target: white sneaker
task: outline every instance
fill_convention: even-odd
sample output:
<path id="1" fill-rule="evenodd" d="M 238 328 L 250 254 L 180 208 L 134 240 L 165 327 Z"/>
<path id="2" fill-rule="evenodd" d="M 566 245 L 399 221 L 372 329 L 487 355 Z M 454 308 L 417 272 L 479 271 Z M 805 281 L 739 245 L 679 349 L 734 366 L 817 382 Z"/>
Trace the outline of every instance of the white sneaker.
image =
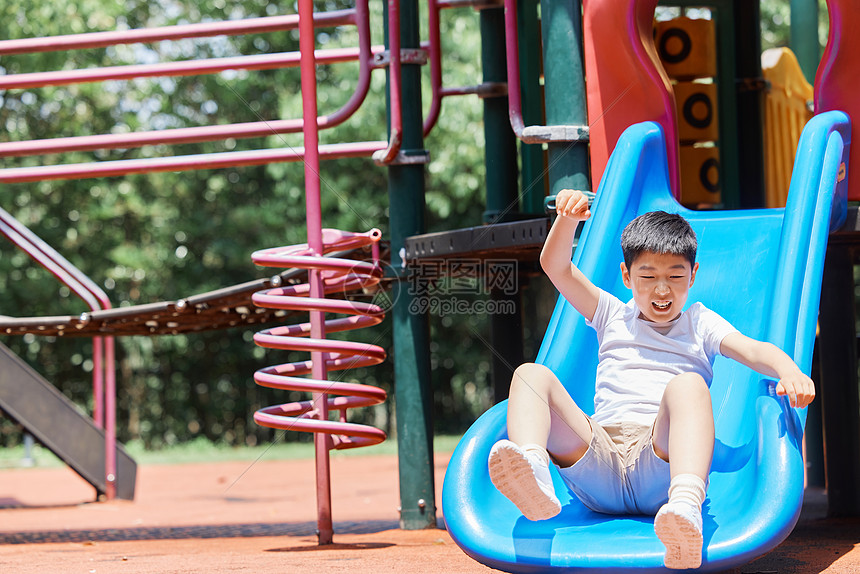
<path id="1" fill-rule="evenodd" d="M 558 514 L 562 507 L 555 494 L 549 469 L 546 463 L 537 456 L 525 453 L 519 446 L 508 440 L 500 440 L 492 447 L 488 462 L 490 478 L 495 487 L 516 505 L 526 518 L 533 521 L 548 519 Z"/>
<path id="2" fill-rule="evenodd" d="M 669 503 L 664 505 L 655 516 L 655 532 L 666 548 L 664 563 L 667 568 L 676 569 L 688 569 L 697 568 L 701 565 L 703 540 L 701 510 L 689 504 L 681 502 Z"/>

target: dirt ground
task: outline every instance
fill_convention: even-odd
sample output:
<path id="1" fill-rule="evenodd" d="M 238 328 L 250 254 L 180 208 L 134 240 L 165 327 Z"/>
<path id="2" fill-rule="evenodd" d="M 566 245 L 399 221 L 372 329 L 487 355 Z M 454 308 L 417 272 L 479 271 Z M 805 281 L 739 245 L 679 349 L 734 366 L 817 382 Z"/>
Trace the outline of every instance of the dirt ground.
<path id="1" fill-rule="evenodd" d="M 136 501 L 93 502 L 94 490 L 70 470 L 64 468 L 0 470 L 0 572 L 110 574 L 273 572 L 428 573 L 482 573 L 494 571 L 465 556 L 443 528 L 407 532 L 398 528 L 397 458 L 392 456 L 355 456 L 332 458 L 332 512 L 335 524 L 334 545 L 317 546 L 313 460 L 240 462 L 139 467 Z M 737 570 L 734 574 L 860 574 L 860 519 L 824 519 L 826 500 L 821 492 L 811 492 L 800 523 L 788 540 L 772 553 Z M 448 455 L 437 455 L 435 468 L 438 500 Z"/>

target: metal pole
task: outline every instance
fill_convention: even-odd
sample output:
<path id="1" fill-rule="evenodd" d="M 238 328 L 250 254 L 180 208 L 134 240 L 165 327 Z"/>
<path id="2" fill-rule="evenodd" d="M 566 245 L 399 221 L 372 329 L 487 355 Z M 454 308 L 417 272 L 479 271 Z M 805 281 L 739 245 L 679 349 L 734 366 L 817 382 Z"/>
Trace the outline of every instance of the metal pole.
<path id="1" fill-rule="evenodd" d="M 821 56 L 821 49 L 818 36 L 818 23 L 819 9 L 817 0 L 791 0 L 790 9 L 790 46 L 797 58 L 805 77 L 810 83 L 814 83 L 817 69 Z"/>
<path id="2" fill-rule="evenodd" d="M 717 82 L 718 86 L 719 130 L 721 196 L 723 206 L 727 209 L 738 209 L 741 205 L 740 165 L 739 167 L 740 144 L 738 133 L 738 114 L 736 57 L 735 8 L 733 0 L 723 0 L 714 14 L 717 31 L 717 44 L 719 52 Z"/>
<path id="3" fill-rule="evenodd" d="M 858 256 L 850 244 L 839 240 L 837 235 L 832 235 L 827 250 L 823 278 L 819 319 L 820 326 L 819 349 L 821 387 L 820 398 L 823 420 L 824 451 L 832 455 L 825 458 L 828 516 L 860 516 L 860 490 L 856 487 L 860 477 L 860 421 L 857 414 L 860 401 L 857 380 L 858 365 L 857 338 L 854 309 L 856 288 L 853 269 Z"/>
<path id="4" fill-rule="evenodd" d="M 24 448 L 24 458 L 21 462 L 23 466 L 30 467 L 35 466 L 35 460 L 33 455 L 34 439 L 32 435 L 26 432 L 25 432 L 23 436 Z"/>
<path id="5" fill-rule="evenodd" d="M 106 498 L 110 500 L 116 499 L 117 487 L 117 480 L 116 411 L 115 344 L 114 337 L 108 336 L 103 339 L 104 347 L 104 365 L 103 369 L 104 381 L 105 458 Z M 102 370 L 101 364 L 98 369 Z"/>
<path id="6" fill-rule="evenodd" d="M 765 206 L 763 160 L 764 148 L 762 132 L 764 85 L 762 77 L 761 63 L 760 2 L 735 1 L 735 32 L 737 86 L 737 127 L 738 161 L 740 192 L 740 208 L 758 208 Z"/>
<path id="7" fill-rule="evenodd" d="M 587 125 L 582 38 L 582 0 L 541 0 L 541 28 L 543 39 L 543 58 L 544 66 L 546 119 L 547 125 Z M 574 142 L 548 143 L 548 170 L 550 194 L 555 194 L 565 188 L 589 190 L 587 146 L 583 143 Z"/>
<path id="8" fill-rule="evenodd" d="M 97 427 L 103 429 L 105 425 L 105 400 L 104 378 L 105 370 L 103 366 L 103 358 L 104 346 L 102 337 L 93 337 L 93 362 L 94 366 L 93 371 L 93 420 Z"/>
<path id="9" fill-rule="evenodd" d="M 319 168 L 320 163 L 317 119 L 317 96 L 315 50 L 315 35 L 313 23 L 313 0 L 299 0 L 299 19 L 301 62 L 301 86 L 303 109 L 303 131 L 305 155 L 304 172 L 305 178 L 308 245 L 315 255 L 323 255 L 323 250 L 320 194 L 321 190 Z M 333 543 L 333 530 L 331 512 L 331 488 L 330 483 L 329 436 L 323 433 L 316 433 L 314 438 L 318 513 L 318 540 L 321 545 Z M 310 311 L 311 338 L 320 339 L 325 338 L 324 311 Z M 327 375 L 323 353 L 314 350 L 311 354 L 312 366 L 312 377 L 317 380 L 325 380 Z M 321 271 L 314 269 L 309 271 L 310 298 L 325 297 Z M 327 394 L 323 393 L 313 393 L 313 400 L 316 410 L 315 419 L 328 420 Z"/>
<path id="10" fill-rule="evenodd" d="M 430 384 L 429 327 L 427 315 L 409 309 L 414 297 L 409 291 L 399 252 L 406 237 L 424 232 L 425 187 L 423 163 L 404 163 L 397 159 L 389 167 L 389 198 L 391 257 L 392 267 L 402 280 L 394 283 L 392 317 L 394 357 L 396 421 L 398 443 L 401 513 L 400 528 L 411 530 L 436 527 L 436 516 L 433 451 L 432 400 Z M 401 157 L 425 157 L 421 97 L 421 72 L 419 63 L 404 63 L 402 69 L 402 140 Z M 404 0 L 400 7 L 401 48 L 406 50 L 420 48 L 417 0 Z M 389 25 L 386 17 L 386 36 Z"/>
<path id="11" fill-rule="evenodd" d="M 483 112 L 485 143 L 485 153 L 486 209 L 483 220 L 488 223 L 496 223 L 516 219 L 519 214 L 517 152 L 516 140 L 510 126 L 508 114 L 508 99 L 505 95 L 483 98 Z M 483 84 L 502 83 L 507 81 L 505 53 L 505 33 L 504 10 L 500 5 L 490 8 L 480 10 L 481 60 L 483 64 Z"/>
<path id="12" fill-rule="evenodd" d="M 539 0 L 520 0 L 517 4 L 517 18 L 519 46 L 522 110 L 524 125 L 544 125 L 542 94 L 540 84 L 541 55 L 539 50 L 540 42 L 540 32 L 538 16 L 538 8 Z M 544 170 L 545 164 L 543 150 L 541 144 L 528 144 L 524 142 L 520 143 L 521 164 L 521 209 L 523 213 L 540 215 L 544 215 L 544 198 L 546 194 L 546 186 Z"/>
<path id="13" fill-rule="evenodd" d="M 516 219 L 519 214 L 519 176 L 517 164 L 517 142 L 510 125 L 508 113 L 508 98 L 504 96 L 483 98 L 483 113 L 485 141 L 485 153 L 486 209 L 483 220 L 487 223 L 497 223 Z M 494 313 L 490 315 L 491 372 L 496 401 L 507 398 L 509 384 L 515 368 L 523 362 L 521 305 L 519 292 L 506 294 L 491 288 L 489 296 L 493 302 L 512 302 L 514 313 Z M 499 6 L 480 10 L 480 25 L 482 46 L 483 80 L 485 84 L 507 82 L 505 51 L 505 31 L 504 8 Z M 496 307 L 506 310 L 508 305 Z"/>

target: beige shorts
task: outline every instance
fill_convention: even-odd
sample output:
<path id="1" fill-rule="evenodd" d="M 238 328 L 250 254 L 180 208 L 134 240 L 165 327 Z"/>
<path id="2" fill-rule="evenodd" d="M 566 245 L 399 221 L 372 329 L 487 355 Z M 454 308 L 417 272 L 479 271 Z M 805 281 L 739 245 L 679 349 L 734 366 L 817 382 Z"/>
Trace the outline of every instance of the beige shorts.
<path id="1" fill-rule="evenodd" d="M 581 459 L 571 466 L 559 469 L 562 478 L 584 505 L 593 511 L 610 514 L 656 514 L 660 507 L 667 502 L 670 477 L 669 464 L 655 454 L 652 443 L 652 427 L 634 423 L 622 423 L 603 426 L 590 420 L 593 436 L 588 449 Z"/>

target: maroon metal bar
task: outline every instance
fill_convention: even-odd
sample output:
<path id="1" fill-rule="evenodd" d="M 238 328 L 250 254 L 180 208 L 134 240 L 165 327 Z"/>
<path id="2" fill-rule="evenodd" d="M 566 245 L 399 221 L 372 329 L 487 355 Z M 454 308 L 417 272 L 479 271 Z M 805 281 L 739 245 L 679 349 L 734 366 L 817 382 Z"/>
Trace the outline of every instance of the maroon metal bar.
<path id="1" fill-rule="evenodd" d="M 104 387 L 104 372 L 103 368 L 104 354 L 104 341 L 102 337 L 93 337 L 93 410 L 92 417 L 94 422 L 98 428 L 104 429 L 105 421 L 104 396 L 105 392 Z"/>
<path id="2" fill-rule="evenodd" d="M 510 122 L 513 130 L 517 137 L 521 139 L 525 125 L 522 116 L 522 107 L 520 91 L 519 58 L 516 1 L 512 0 L 505 0 L 506 51 L 507 67 L 507 75 L 509 87 L 508 94 Z"/>
<path id="3" fill-rule="evenodd" d="M 338 421 L 317 419 L 317 402 L 301 401 L 264 407 L 255 412 L 254 419 L 258 424 L 272 428 L 327 434 L 329 449 L 349 449 L 376 444 L 386 439 L 385 432 L 371 426 L 347 422 L 346 409 L 379 404 L 386 399 L 386 391 L 370 385 L 303 377 L 313 372 L 311 361 L 296 361 L 262 368 L 253 375 L 257 384 L 270 388 L 328 395 L 328 408 L 338 411 Z M 383 270 L 379 263 L 379 242 L 382 233 L 376 228 L 364 233 L 346 232 L 334 229 L 322 229 L 323 249 L 327 253 L 371 245 L 373 261 L 358 261 L 337 256 L 318 257 L 307 244 L 266 249 L 255 252 L 251 257 L 256 264 L 268 267 L 315 270 L 326 273 L 325 292 L 341 294 L 371 288 L 382 280 Z M 385 350 L 376 345 L 352 341 L 307 338 L 312 325 L 306 322 L 277 326 L 254 334 L 254 343 L 262 348 L 322 353 L 329 371 L 357 368 L 378 364 L 386 358 Z M 317 311 L 347 316 L 326 320 L 325 332 L 344 332 L 379 324 L 384 319 L 384 310 L 377 305 L 351 300 L 309 297 L 310 286 L 307 282 L 257 291 L 251 298 L 257 307 L 267 309 Z"/>
<path id="4" fill-rule="evenodd" d="M 104 134 L 88 136 L 64 137 L 37 140 L 0 142 L 0 157 L 18 157 L 61 153 L 75 151 L 88 151 L 106 149 L 131 149 L 149 145 L 166 144 L 170 145 L 224 140 L 228 138 L 241 139 L 266 136 L 276 134 L 295 133 L 301 130 L 302 119 L 288 119 L 241 123 L 225 125 L 170 129 L 120 134 Z M 334 116 L 321 116 L 319 122 L 321 127 L 332 127 Z M 346 118 L 339 118 L 341 122 Z"/>
<path id="5" fill-rule="evenodd" d="M 73 164 L 4 169 L 0 170 L 0 183 L 16 183 L 68 179 L 81 179 L 120 176 L 130 174 L 211 169 L 296 161 L 302 160 L 305 152 L 303 147 L 296 147 L 179 156 Z M 337 158 L 370 156 L 375 152 L 386 148 L 388 142 L 376 141 L 339 144 L 329 144 L 320 146 L 320 154 L 327 159 Z"/>
<path id="6" fill-rule="evenodd" d="M 390 56 L 389 81 L 390 130 L 389 143 L 385 151 L 374 154 L 374 161 L 380 164 L 387 164 L 392 162 L 400 151 L 402 140 L 401 85 L 400 12 L 399 0 L 388 0 L 389 52 Z"/>
<path id="7" fill-rule="evenodd" d="M 304 124 L 303 129 L 305 151 L 304 162 L 307 226 L 307 243 L 313 256 L 325 255 L 322 234 L 321 185 L 319 172 L 320 162 L 319 136 L 317 122 L 317 92 L 315 38 L 312 19 L 314 10 L 313 0 L 299 0 L 301 69 L 301 86 Z M 316 433 L 314 437 L 317 502 L 317 527 L 319 544 L 331 544 L 333 540 L 333 527 L 331 511 L 331 491 L 329 446 L 330 440 L 327 434 Z M 325 338 L 325 312 L 313 309 L 310 313 L 310 338 L 319 340 Z M 313 418 L 323 421 L 328 421 L 328 397 L 325 392 L 315 391 L 313 395 Z M 327 365 L 322 351 L 311 351 L 312 377 L 317 380 L 327 380 Z M 310 298 L 323 298 L 325 294 L 322 271 L 318 269 L 310 269 L 309 274 Z"/>
<path id="8" fill-rule="evenodd" d="M 422 48 L 428 49 L 430 68 L 431 102 L 423 124 L 423 133 L 426 137 L 435 126 L 438 120 L 441 110 L 442 101 L 445 97 L 470 95 L 487 96 L 498 95 L 500 88 L 504 88 L 504 84 L 496 85 L 480 85 L 453 87 L 444 87 L 443 82 L 440 30 L 440 14 L 443 9 L 467 7 L 473 7 L 477 8 L 501 5 L 501 0 L 428 0 L 428 40 L 422 43 Z"/>
<path id="9" fill-rule="evenodd" d="M 93 281 L 29 229 L 14 218 L 11 214 L 0 208 L 0 232 L 35 261 L 55 276 L 62 283 L 71 289 L 93 311 L 110 309 L 112 306 L 106 293 Z M 106 496 L 110 499 L 114 499 L 116 492 L 115 480 L 111 481 L 108 477 L 116 475 L 115 443 L 115 432 L 110 432 L 115 405 L 110 403 L 111 399 L 107 399 L 107 408 L 105 408 L 105 398 L 111 386 L 115 386 L 111 379 L 114 375 L 114 354 L 112 337 L 94 337 L 93 342 L 93 392 L 94 396 L 93 419 L 100 428 L 106 428 Z M 108 380 L 106 385 L 105 378 L 106 373 Z"/>
<path id="10" fill-rule="evenodd" d="M 574 141 L 569 138 L 575 133 L 587 130 L 587 126 L 556 126 L 554 131 L 551 126 L 525 126 L 522 113 L 521 84 L 519 65 L 519 56 L 516 0 L 504 0 L 505 14 L 507 72 L 509 115 L 512 130 L 519 139 L 526 143 L 545 143 L 551 141 Z M 559 132 L 556 136 L 553 131 Z M 557 128 L 568 128 L 563 130 Z"/>
<path id="11" fill-rule="evenodd" d="M 428 0 L 428 45 L 430 69 L 431 101 L 429 109 L 423 125 L 423 133 L 426 138 L 438 120 L 441 110 L 443 80 L 442 75 L 442 64 L 440 30 L 440 8 L 438 0 Z"/>
<path id="12" fill-rule="evenodd" d="M 496 6 L 502 3 L 500 0 L 492 1 L 494 0 L 439 0 L 439 7 L 442 9 L 454 8 L 471 7 L 478 9 L 482 7 Z"/>
<path id="13" fill-rule="evenodd" d="M 213 126 L 206 126 L 150 131 L 122 134 L 106 134 L 14 142 L 0 142 L 0 157 L 15 157 L 78 151 L 88 151 L 100 149 L 130 149 L 148 145 L 165 144 L 169 145 L 223 140 L 229 138 L 240 139 L 299 132 L 302 128 L 303 119 L 286 119 Z M 335 127 L 353 115 L 365 100 L 369 89 L 375 54 L 383 52 L 384 46 L 371 46 L 367 0 L 360 0 L 356 3 L 354 20 L 359 36 L 359 76 L 355 90 L 345 105 L 332 114 L 318 117 L 318 126 L 322 129 Z M 320 21 L 315 16 L 315 25 Z M 297 21 L 297 16 L 289 18 Z"/>
<path id="14" fill-rule="evenodd" d="M 111 67 L 18 74 L 0 77 L 0 90 L 22 89 L 117 80 L 125 80 L 148 77 L 188 76 L 212 74 L 229 70 L 260 70 L 299 67 L 299 54 L 295 52 L 241 56 L 138 65 L 115 66 Z M 357 47 L 321 50 L 316 55 L 318 63 L 330 64 L 357 60 L 360 54 Z"/>
<path id="15" fill-rule="evenodd" d="M 0 41 L 0 55 L 4 55 L 97 48 L 115 45 L 218 36 L 243 35 L 288 30 L 298 28 L 299 15 L 280 15 L 276 16 L 217 22 L 210 22 L 171 26 L 157 28 L 98 32 L 42 38 L 31 38 Z M 354 9 L 318 13 L 314 17 L 314 27 L 330 27 L 354 24 Z"/>
<path id="16" fill-rule="evenodd" d="M 106 438 L 105 453 L 105 460 L 106 496 L 108 500 L 113 500 L 116 496 L 117 485 L 116 442 L 116 407 L 115 360 L 114 337 L 106 337 L 104 341 L 105 349 L 105 387 L 104 391 L 105 401 L 105 434 Z"/>

